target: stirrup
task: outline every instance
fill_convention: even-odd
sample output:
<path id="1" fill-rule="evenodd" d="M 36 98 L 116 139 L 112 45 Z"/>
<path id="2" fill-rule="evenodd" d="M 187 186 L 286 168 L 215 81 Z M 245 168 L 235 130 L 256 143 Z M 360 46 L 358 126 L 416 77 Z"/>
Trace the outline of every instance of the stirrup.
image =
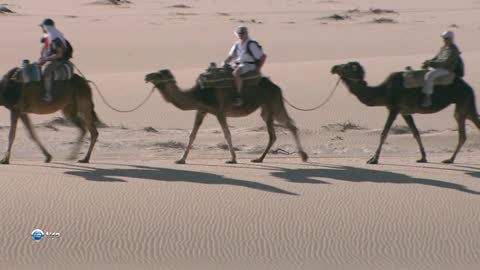
<path id="1" fill-rule="evenodd" d="M 51 96 L 45 96 L 41 99 L 46 102 L 50 102 L 53 101 L 53 97 Z"/>
<path id="2" fill-rule="evenodd" d="M 426 96 L 423 101 L 421 105 L 423 107 L 430 107 L 432 105 L 432 101 L 430 96 Z"/>
<path id="3" fill-rule="evenodd" d="M 238 98 L 235 98 L 233 102 L 233 106 L 234 106 L 238 107 L 243 105 L 244 103 L 243 99 L 239 98 L 241 97 L 236 97 Z"/>

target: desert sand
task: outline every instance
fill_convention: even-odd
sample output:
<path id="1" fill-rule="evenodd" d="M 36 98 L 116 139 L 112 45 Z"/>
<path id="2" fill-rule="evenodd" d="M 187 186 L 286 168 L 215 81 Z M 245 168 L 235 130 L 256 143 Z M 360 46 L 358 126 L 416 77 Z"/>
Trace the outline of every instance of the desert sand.
<path id="1" fill-rule="evenodd" d="M 239 162 L 236 166 L 223 164 L 229 157 L 221 130 L 213 117 L 207 117 L 186 165 L 173 164 L 181 154 L 193 124 L 194 112 L 177 110 L 157 93 L 139 111 L 126 114 L 111 111 L 94 91 L 95 109 L 107 127 L 99 129 L 100 136 L 90 164 L 79 164 L 66 160 L 78 130 L 58 119 L 59 115 L 33 116 L 39 137 L 55 158 L 51 164 L 42 163 L 43 157 L 22 127 L 18 132 L 10 165 L 0 167 L 0 269 L 480 269 L 480 133 L 471 125 L 467 126 L 468 140 L 454 165 L 445 165 L 440 162 L 449 157 L 458 139 L 452 106 L 437 114 L 415 116 L 428 154 L 429 164 L 414 163 L 420 156 L 417 144 L 399 118 L 383 149 L 379 165 L 366 165 L 366 161 L 375 151 L 387 113 L 386 108 L 367 108 L 340 85 L 329 104 L 314 112 L 301 112 L 287 108 L 300 130 L 302 142 L 311 158 L 309 163 L 302 163 L 296 154 L 292 137 L 281 127 L 277 128 L 278 140 L 262 165 L 249 163 L 266 147 L 267 133 L 258 112 L 241 119 L 229 119 Z M 38 25 L 44 17 L 52 17 L 74 46 L 74 62 L 88 78 L 96 82 L 109 102 L 123 110 L 136 106 L 149 92 L 152 86 L 144 82 L 144 74 L 166 68 L 173 71 L 181 87 L 189 88 L 209 63 L 222 61 L 235 39 L 232 31 L 240 24 L 248 25 L 252 38 L 260 42 L 269 56 L 263 72 L 281 87 L 286 98 L 297 106 L 312 107 L 321 103 L 335 85 L 337 78 L 329 73 L 333 65 L 355 60 L 366 68 L 369 85 L 381 83 L 390 73 L 408 66 L 418 67 L 422 61 L 433 56 L 441 46 L 440 33 L 447 29 L 454 30 L 466 64 L 466 79 L 475 90 L 480 88 L 480 2 L 471 0 L 449 1 L 395 1 L 375 0 L 361 1 L 275 0 L 217 1 L 213 0 L 163 1 L 140 0 L 120 1 L 119 6 L 106 1 L 43 0 L 4 0 L 0 15 L 1 50 L 0 73 L 5 73 L 26 58 L 35 60 L 39 55 L 41 33 Z M 8 110 L 0 108 L 0 147 L 6 148 L 9 125 Z M 36 228 L 61 234 L 56 238 L 34 242 L 29 234 Z M 370 9 L 384 9 L 376 13 Z"/>

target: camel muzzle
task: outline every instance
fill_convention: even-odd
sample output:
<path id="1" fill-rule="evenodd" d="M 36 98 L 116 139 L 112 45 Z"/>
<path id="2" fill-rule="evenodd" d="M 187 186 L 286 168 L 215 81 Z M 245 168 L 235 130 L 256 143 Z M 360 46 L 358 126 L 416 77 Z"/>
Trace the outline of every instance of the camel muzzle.
<path id="1" fill-rule="evenodd" d="M 338 71 L 339 73 L 340 66 L 338 65 L 336 65 L 332 67 L 331 70 L 331 74 L 339 74 Z"/>
<path id="2" fill-rule="evenodd" d="M 145 83 L 148 83 L 153 81 L 153 74 L 147 74 L 145 77 Z"/>

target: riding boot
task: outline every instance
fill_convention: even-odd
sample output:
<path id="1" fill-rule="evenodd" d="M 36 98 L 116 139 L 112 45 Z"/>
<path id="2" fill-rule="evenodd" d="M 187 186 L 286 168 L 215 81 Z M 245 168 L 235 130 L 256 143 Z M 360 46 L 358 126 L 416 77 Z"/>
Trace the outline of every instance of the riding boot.
<path id="1" fill-rule="evenodd" d="M 422 107 L 430 107 L 432 105 L 431 94 L 425 94 L 425 95 L 424 99 L 422 103 Z"/>
<path id="2" fill-rule="evenodd" d="M 53 100 L 52 96 L 53 78 L 49 77 L 46 78 L 44 83 L 45 87 L 45 96 L 41 99 L 46 102 L 50 102 Z"/>
<path id="3" fill-rule="evenodd" d="M 233 102 L 233 106 L 239 107 L 237 106 L 242 106 L 244 102 L 241 96 L 242 85 L 243 85 L 242 79 L 235 80 L 236 90 L 237 90 L 236 93 L 237 94 Z"/>

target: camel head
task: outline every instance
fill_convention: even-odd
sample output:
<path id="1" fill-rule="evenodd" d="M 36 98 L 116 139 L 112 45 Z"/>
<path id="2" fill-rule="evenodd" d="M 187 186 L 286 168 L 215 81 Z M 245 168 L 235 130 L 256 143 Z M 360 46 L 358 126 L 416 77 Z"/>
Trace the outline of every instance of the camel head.
<path id="1" fill-rule="evenodd" d="M 153 83 L 167 102 L 171 103 L 173 102 L 172 93 L 173 92 L 178 91 L 179 90 L 174 90 L 173 91 L 172 86 L 174 86 L 173 88 L 176 88 L 176 81 L 173 75 L 170 70 L 166 69 L 162 69 L 164 70 L 159 70 L 158 72 L 150 73 L 145 76 L 145 81 L 148 83 Z"/>
<path id="2" fill-rule="evenodd" d="M 176 82 L 175 78 L 171 72 L 171 71 L 167 69 L 164 69 L 157 72 L 147 74 L 145 77 L 145 80 L 148 84 L 148 82 L 152 83 L 161 87 L 163 86 L 167 83 L 174 83 Z"/>
<path id="3" fill-rule="evenodd" d="M 363 81 L 365 76 L 365 72 L 362 66 L 357 62 L 350 62 L 346 64 L 336 65 L 332 67 L 331 72 L 333 74 L 337 74 L 343 79 L 347 79 L 357 81 Z"/>

